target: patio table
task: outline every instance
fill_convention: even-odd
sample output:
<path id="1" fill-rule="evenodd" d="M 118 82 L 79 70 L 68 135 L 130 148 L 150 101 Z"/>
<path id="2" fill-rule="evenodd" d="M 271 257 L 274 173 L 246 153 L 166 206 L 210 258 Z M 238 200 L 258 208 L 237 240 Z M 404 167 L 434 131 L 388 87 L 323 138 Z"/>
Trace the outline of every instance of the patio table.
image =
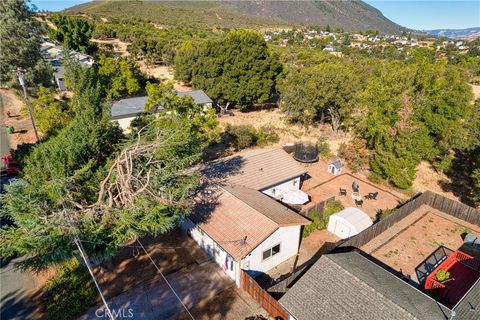
<path id="1" fill-rule="evenodd" d="M 362 195 L 361 197 L 360 193 L 356 192 L 353 192 L 351 195 L 351 196 L 353 200 L 358 200 L 356 201 L 362 200 Z"/>

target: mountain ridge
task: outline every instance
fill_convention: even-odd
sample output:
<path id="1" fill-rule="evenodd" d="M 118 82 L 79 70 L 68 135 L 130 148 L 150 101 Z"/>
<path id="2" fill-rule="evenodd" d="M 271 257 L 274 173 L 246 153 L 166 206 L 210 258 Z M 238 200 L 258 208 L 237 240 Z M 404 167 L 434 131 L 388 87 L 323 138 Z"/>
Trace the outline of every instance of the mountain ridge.
<path id="1" fill-rule="evenodd" d="M 284 27 L 295 25 L 319 25 L 349 31 L 356 31 L 377 30 L 384 33 L 397 34 L 407 29 L 389 20 L 379 10 L 360 0 L 348 1 L 315 0 L 287 1 L 274 1 L 262 0 L 240 1 L 219 0 L 214 1 L 107 1 L 96 0 L 63 10 L 67 13 L 86 13 L 106 17 L 125 18 L 125 11 L 132 17 L 146 19 L 156 23 L 168 26 L 179 25 L 190 27 L 215 27 L 226 28 L 249 27 L 253 28 Z"/>
<path id="2" fill-rule="evenodd" d="M 480 27 L 470 27 L 472 28 L 456 29 L 440 29 L 426 30 L 425 32 L 431 35 L 438 36 L 443 36 L 449 38 L 454 39 L 473 40 L 480 37 Z"/>

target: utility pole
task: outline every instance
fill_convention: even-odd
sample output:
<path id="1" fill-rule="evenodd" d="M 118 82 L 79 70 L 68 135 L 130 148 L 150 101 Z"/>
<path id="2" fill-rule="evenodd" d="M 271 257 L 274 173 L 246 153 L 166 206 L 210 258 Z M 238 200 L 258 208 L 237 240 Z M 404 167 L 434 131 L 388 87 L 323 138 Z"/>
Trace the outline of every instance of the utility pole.
<path id="1" fill-rule="evenodd" d="M 106 300 L 103 294 L 94 274 L 89 260 L 86 252 L 83 247 L 80 240 L 76 234 L 74 234 L 73 239 L 74 242 L 80 252 L 80 254 L 90 274 L 99 293 L 109 319 L 115 320 Z M 25 83 L 23 69 L 22 71 L 19 67 L 18 72 L 18 77 L 21 87 L 22 85 L 25 100 L 29 112 L 37 143 L 41 140 L 40 139 L 36 127 L 35 120 L 31 106 L 28 96 Z M 68 216 L 64 204 L 62 203 L 64 207 L 64 213 L 67 218 Z"/>
<path id="2" fill-rule="evenodd" d="M 35 123 L 34 115 L 32 109 L 27 93 L 24 77 L 24 73 L 22 69 L 18 68 L 18 78 L 19 82 L 23 89 L 24 97 L 29 113 L 31 120 L 36 139 L 37 144 L 40 140 Z"/>

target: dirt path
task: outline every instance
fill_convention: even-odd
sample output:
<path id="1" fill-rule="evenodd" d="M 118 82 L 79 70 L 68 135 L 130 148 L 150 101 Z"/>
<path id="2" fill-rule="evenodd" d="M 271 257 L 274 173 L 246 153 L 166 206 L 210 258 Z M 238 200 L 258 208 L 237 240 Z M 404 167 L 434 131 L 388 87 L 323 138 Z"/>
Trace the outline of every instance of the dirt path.
<path id="1" fill-rule="evenodd" d="M 480 99 L 480 85 L 470 85 L 472 86 L 472 90 L 474 95 L 474 98 L 475 100 Z"/>
<path id="2" fill-rule="evenodd" d="M 8 139 L 11 149 L 17 149 L 18 145 L 26 143 L 35 143 L 36 140 L 30 118 L 22 113 L 23 101 L 10 90 L 4 89 L 0 89 L 1 98 L 0 103 L 2 104 L 3 118 L 5 126 L 13 126 L 14 130 L 14 133 L 8 135 Z"/>

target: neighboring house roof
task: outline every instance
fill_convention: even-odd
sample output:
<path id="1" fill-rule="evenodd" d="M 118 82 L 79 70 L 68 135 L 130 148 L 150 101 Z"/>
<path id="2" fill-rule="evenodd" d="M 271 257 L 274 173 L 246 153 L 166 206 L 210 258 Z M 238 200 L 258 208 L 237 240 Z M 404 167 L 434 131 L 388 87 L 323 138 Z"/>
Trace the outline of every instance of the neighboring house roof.
<path id="1" fill-rule="evenodd" d="M 476 283 L 475 283 L 464 297 L 458 303 L 454 308 L 454 310 L 456 313 L 455 319 L 468 320 L 475 320 L 480 319 L 480 279 L 478 279 Z"/>
<path id="2" fill-rule="evenodd" d="M 131 117 L 135 117 L 140 114 L 144 112 L 144 108 L 148 97 L 146 96 L 140 96 L 142 97 L 137 97 L 122 99 L 117 101 L 113 103 L 111 109 L 111 113 L 112 119 L 118 119 Z"/>
<path id="3" fill-rule="evenodd" d="M 205 192 L 200 200 L 198 198 L 189 218 L 196 224 L 237 261 L 243 258 L 266 239 L 280 227 L 285 226 L 310 224 L 310 221 L 291 210 L 285 207 L 261 192 L 241 186 L 228 186 L 219 189 L 215 192 Z"/>
<path id="4" fill-rule="evenodd" d="M 111 116 L 113 120 L 132 117 L 136 117 L 144 112 L 145 105 L 148 98 L 147 96 L 140 96 L 142 97 L 137 97 L 122 99 L 117 101 L 112 104 L 111 112 Z M 201 105 L 206 103 L 210 103 L 213 101 L 201 90 L 195 90 L 188 92 L 177 92 L 177 95 L 182 97 L 185 96 L 191 96 L 194 100 L 195 103 Z M 159 108 L 160 111 L 164 108 Z"/>
<path id="5" fill-rule="evenodd" d="M 223 180 L 225 184 L 234 185 L 240 185 L 257 190 L 262 190 L 303 175 L 306 171 L 301 165 L 282 149 L 279 148 L 275 149 L 260 149 L 252 150 L 214 161 L 208 163 L 199 168 L 199 172 L 208 180 Z"/>
<path id="6" fill-rule="evenodd" d="M 177 90 L 177 94 L 179 97 L 183 97 L 187 96 L 192 97 L 195 103 L 199 105 L 205 105 L 203 104 L 213 103 L 213 102 L 209 96 L 202 90 L 192 90 L 194 91 L 184 92 L 178 92 Z"/>
<path id="7" fill-rule="evenodd" d="M 287 292 L 279 301 L 297 320 L 336 319 L 394 319 L 398 320 L 407 319 L 446 319 L 450 317 L 451 311 L 434 300 L 368 259 L 356 252 L 323 255 Z"/>

